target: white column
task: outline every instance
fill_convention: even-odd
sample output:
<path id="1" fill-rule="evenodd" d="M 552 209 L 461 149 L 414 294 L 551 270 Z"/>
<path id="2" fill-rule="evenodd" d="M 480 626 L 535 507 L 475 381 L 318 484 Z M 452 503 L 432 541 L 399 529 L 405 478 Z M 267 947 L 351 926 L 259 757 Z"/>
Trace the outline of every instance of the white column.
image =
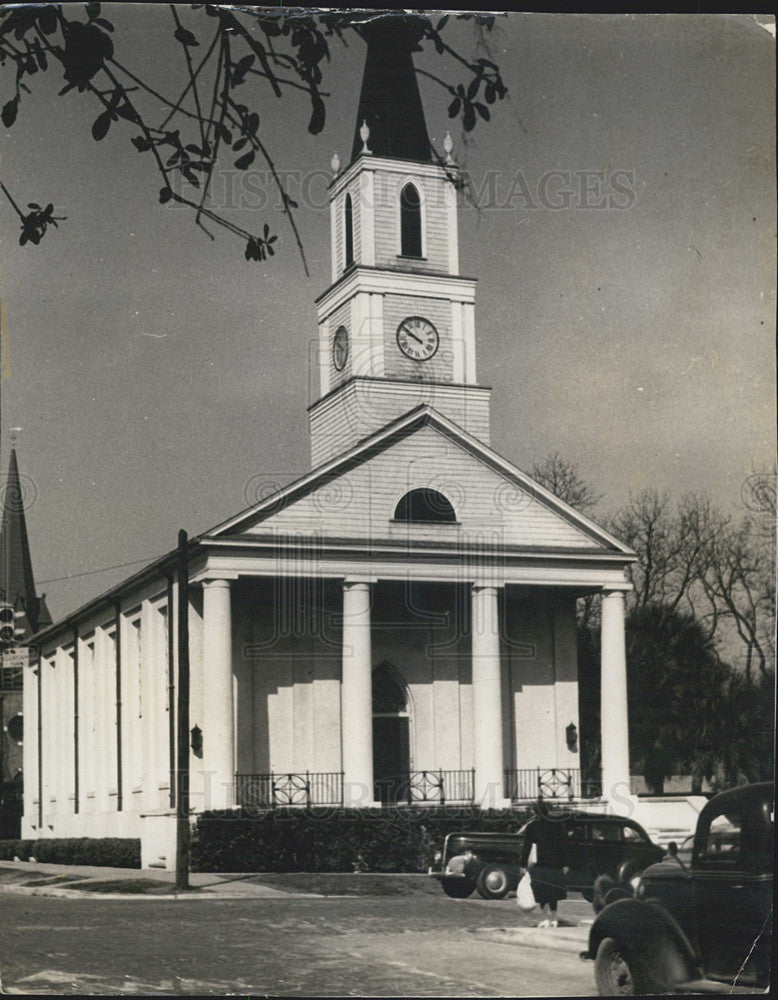
<path id="1" fill-rule="evenodd" d="M 369 266 L 374 266 L 376 262 L 375 247 L 375 209 L 374 176 L 372 170 L 364 170 L 360 178 L 359 199 L 361 246 L 360 248 L 359 263 Z"/>
<path id="2" fill-rule="evenodd" d="M 38 699 L 38 686 L 42 662 L 42 657 L 40 662 L 28 661 L 24 668 L 23 677 L 23 717 L 26 734 L 23 744 L 23 774 L 24 814 L 22 836 L 27 837 L 32 826 L 37 829 L 38 823 Z"/>
<path id="3" fill-rule="evenodd" d="M 385 372 L 384 359 L 384 295 L 380 293 L 371 293 L 369 297 L 369 317 L 371 361 L 370 374 L 376 377 L 383 377 Z"/>
<path id="4" fill-rule="evenodd" d="M 319 397 L 324 396 L 330 391 L 331 385 L 330 371 L 332 342 L 331 337 L 329 320 L 324 320 L 320 325 L 318 347 L 319 387 Z"/>
<path id="5" fill-rule="evenodd" d="M 454 184 L 444 180 L 446 210 L 448 253 L 448 268 L 450 274 L 455 275 L 459 274 L 458 229 L 458 208 L 457 203 L 458 193 Z"/>
<path id="6" fill-rule="evenodd" d="M 372 672 L 370 608 L 371 594 L 370 583 L 347 581 L 343 585 L 343 618 L 341 695 L 342 765 L 344 773 L 344 802 L 345 806 L 372 805 L 374 800 L 372 718 Z"/>
<path id="7" fill-rule="evenodd" d="M 626 662 L 624 620 L 624 594 L 620 591 L 604 591 L 602 595 L 601 628 L 601 723 L 603 796 L 611 802 L 616 796 L 622 798 L 630 793 L 629 742 Z"/>
<path id="8" fill-rule="evenodd" d="M 466 349 L 463 337 L 462 303 L 452 299 L 451 306 L 451 324 L 453 363 L 452 378 L 455 383 L 465 383 L 465 367 Z M 463 424 L 467 429 L 467 422 Z"/>
<path id="9" fill-rule="evenodd" d="M 203 808 L 224 808 L 234 805 L 234 736 L 231 605 L 229 579 L 210 580 L 203 584 L 203 641 L 202 660 L 204 697 L 203 712 L 203 753 L 202 764 L 205 798 L 200 800 Z M 195 757 L 194 771 L 198 762 Z"/>
<path id="10" fill-rule="evenodd" d="M 475 326 L 474 303 L 462 303 L 462 335 L 464 343 L 465 357 L 465 382 L 472 384 L 477 383 L 476 366 Z"/>
<path id="11" fill-rule="evenodd" d="M 474 797 L 476 803 L 485 807 L 499 808 L 504 805 L 503 740 L 502 717 L 501 667 L 499 641 L 498 587 L 474 584 L 471 589 L 472 625 L 472 669 L 475 779 Z"/>
<path id="12" fill-rule="evenodd" d="M 340 263 L 338 259 L 337 246 L 337 237 L 338 215 L 342 200 L 339 198 L 330 201 L 330 223 L 331 245 L 331 274 L 332 282 L 336 281 L 340 272 Z"/>

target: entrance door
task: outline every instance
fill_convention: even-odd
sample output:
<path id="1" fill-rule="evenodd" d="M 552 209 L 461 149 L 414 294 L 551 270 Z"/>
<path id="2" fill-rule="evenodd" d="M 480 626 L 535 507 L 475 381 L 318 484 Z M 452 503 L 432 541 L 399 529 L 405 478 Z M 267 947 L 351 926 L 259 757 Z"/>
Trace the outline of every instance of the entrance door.
<path id="1" fill-rule="evenodd" d="M 407 706 L 407 693 L 395 670 L 389 662 L 385 661 L 374 670 L 372 677 L 373 741 L 374 798 L 383 804 L 391 804 L 408 799 L 410 774 L 409 720 Z"/>
<path id="2" fill-rule="evenodd" d="M 409 721 L 407 716 L 385 716 L 373 716 L 373 755 L 375 799 L 383 804 L 392 804 L 408 799 L 409 768 Z"/>

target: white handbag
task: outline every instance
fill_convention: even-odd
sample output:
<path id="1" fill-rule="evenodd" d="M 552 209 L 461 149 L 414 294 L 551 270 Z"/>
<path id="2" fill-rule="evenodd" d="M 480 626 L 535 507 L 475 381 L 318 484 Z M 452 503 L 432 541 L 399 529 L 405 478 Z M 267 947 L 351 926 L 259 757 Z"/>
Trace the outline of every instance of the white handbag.
<path id="1" fill-rule="evenodd" d="M 525 912 L 530 912 L 535 909 L 537 904 L 533 893 L 530 874 L 526 871 L 519 882 L 517 888 L 517 903 L 520 909 Z"/>

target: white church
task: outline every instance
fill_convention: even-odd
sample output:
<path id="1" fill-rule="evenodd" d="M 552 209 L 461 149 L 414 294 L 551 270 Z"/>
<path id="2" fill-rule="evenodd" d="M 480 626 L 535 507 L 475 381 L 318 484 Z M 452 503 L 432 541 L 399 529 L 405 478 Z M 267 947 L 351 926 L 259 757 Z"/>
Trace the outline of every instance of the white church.
<path id="1" fill-rule="evenodd" d="M 475 280 L 461 274 L 457 225 L 457 165 L 431 150 L 412 62 L 413 29 L 370 32 L 352 156 L 330 184 L 332 282 L 317 299 L 320 397 L 308 408 L 312 472 L 191 541 L 189 556 L 191 803 L 193 811 L 248 805 L 264 808 L 290 804 L 381 808 L 393 803 L 507 806 L 544 796 L 578 800 L 594 793 L 607 803 L 630 791 L 624 623 L 625 570 L 635 557 L 619 540 L 551 494 L 490 448 L 489 389 L 477 377 Z M 27 666 L 24 682 L 24 811 L 22 837 L 141 837 L 143 865 L 175 863 L 177 620 L 176 552 L 172 552 L 37 635 L 40 661 Z M 581 779 L 575 601 L 590 593 L 602 595 L 602 777 L 595 792 Z"/>

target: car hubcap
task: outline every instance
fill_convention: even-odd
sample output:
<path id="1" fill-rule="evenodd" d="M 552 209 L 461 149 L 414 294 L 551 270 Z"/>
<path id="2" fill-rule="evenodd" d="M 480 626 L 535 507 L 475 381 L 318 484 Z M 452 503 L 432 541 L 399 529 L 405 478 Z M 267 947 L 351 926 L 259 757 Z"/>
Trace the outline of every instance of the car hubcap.
<path id="1" fill-rule="evenodd" d="M 504 886 L 504 876 L 502 872 L 497 871 L 493 871 L 488 873 L 485 881 L 488 888 L 493 891 L 501 891 Z"/>
<path id="2" fill-rule="evenodd" d="M 623 958 L 618 952 L 614 952 L 612 956 L 611 965 L 611 979 L 617 995 L 633 995 L 633 985 L 630 970 Z"/>

